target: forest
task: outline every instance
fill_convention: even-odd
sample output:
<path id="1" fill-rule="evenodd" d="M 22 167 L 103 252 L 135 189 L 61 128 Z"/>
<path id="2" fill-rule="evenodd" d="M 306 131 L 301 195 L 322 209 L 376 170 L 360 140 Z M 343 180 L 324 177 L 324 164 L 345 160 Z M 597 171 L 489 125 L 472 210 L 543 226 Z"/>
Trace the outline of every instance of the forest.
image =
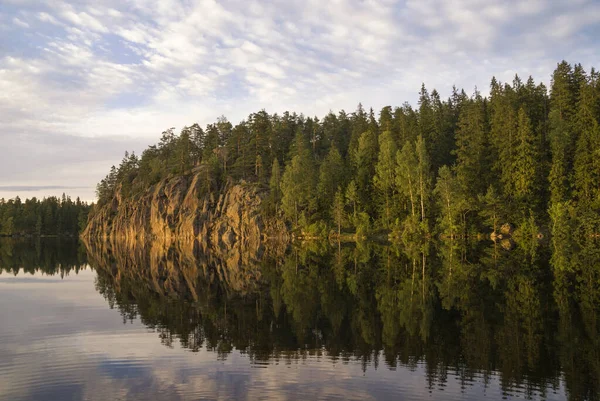
<path id="1" fill-rule="evenodd" d="M 86 225 L 90 206 L 78 198 L 74 201 L 64 193 L 61 198 L 55 197 L 50 197 L 39 200 L 34 197 L 23 202 L 18 196 L 13 199 L 5 200 L 4 198 L 0 199 L 0 236 L 45 236 L 76 236 Z"/>
<path id="2" fill-rule="evenodd" d="M 378 232 L 389 233 L 392 238 L 428 237 L 432 235 L 459 237 L 500 232 L 500 226 L 508 223 L 516 228 L 516 235 L 537 237 L 544 227 L 559 238 L 591 238 L 600 234 L 600 82 L 598 72 L 592 68 L 588 74 L 580 63 L 572 65 L 562 60 L 553 72 L 549 88 L 530 77 L 525 81 L 516 75 L 511 84 L 492 78 L 489 95 L 485 96 L 476 90 L 470 95 L 455 87 L 448 99 L 442 99 L 438 91 L 421 86 L 417 108 L 405 103 L 398 107 L 387 106 L 376 112 L 359 104 L 354 112 L 330 112 L 321 119 L 294 113 L 269 114 L 263 109 L 234 126 L 224 116 L 203 128 L 196 124 L 184 128 L 177 135 L 173 127 L 163 132 L 158 144 L 149 147 L 139 156 L 127 152 L 118 167 L 113 166 L 107 176 L 97 185 L 98 207 L 105 205 L 118 193 L 120 197 L 135 199 L 162 179 L 195 171 L 205 171 L 204 192 L 219 191 L 229 181 L 242 181 L 263 187 L 267 193 L 264 212 L 285 219 L 291 230 L 318 235 L 354 235 L 362 237 Z"/>

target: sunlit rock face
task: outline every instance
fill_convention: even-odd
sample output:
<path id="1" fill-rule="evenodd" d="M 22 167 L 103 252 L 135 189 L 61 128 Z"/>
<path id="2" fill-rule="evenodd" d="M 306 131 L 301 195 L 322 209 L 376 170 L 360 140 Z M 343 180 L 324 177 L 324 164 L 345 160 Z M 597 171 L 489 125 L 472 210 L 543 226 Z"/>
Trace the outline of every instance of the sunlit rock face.
<path id="1" fill-rule="evenodd" d="M 82 235 L 86 238 L 118 238 L 125 241 L 154 240 L 162 241 L 166 243 L 197 240 L 204 244 L 209 243 L 223 247 L 231 247 L 234 243 L 241 242 L 245 247 L 256 248 L 264 238 L 275 237 L 285 240 L 287 236 L 284 224 L 280 220 L 267 218 L 261 207 L 266 193 L 254 184 L 227 182 L 220 191 L 206 191 L 204 169 L 198 168 L 186 175 L 170 177 L 151 187 L 139 196 L 123 199 L 117 194 L 110 203 L 101 207 L 90 220 Z"/>

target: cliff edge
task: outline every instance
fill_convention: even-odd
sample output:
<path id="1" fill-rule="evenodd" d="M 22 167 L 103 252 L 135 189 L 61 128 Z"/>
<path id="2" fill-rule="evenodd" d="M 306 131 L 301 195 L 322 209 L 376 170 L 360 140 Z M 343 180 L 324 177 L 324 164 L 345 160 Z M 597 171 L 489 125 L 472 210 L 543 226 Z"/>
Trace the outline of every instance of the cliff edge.
<path id="1" fill-rule="evenodd" d="M 227 182 L 220 190 L 205 191 L 203 168 L 196 168 L 187 174 L 165 178 L 142 193 L 128 198 L 123 198 L 118 188 L 111 201 L 95 210 L 81 236 L 87 238 L 124 240 L 130 242 L 157 240 L 167 242 L 197 240 L 202 243 L 228 247 L 236 243 L 253 248 L 259 246 L 261 241 L 267 238 L 276 238 L 287 241 L 287 231 L 284 224 L 280 219 L 266 217 L 262 205 L 267 193 L 256 184 Z"/>

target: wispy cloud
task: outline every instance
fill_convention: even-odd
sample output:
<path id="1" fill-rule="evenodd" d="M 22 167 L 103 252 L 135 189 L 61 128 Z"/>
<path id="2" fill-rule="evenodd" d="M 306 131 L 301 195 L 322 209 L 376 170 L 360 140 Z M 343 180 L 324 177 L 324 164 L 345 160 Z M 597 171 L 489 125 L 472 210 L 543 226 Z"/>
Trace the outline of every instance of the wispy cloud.
<path id="1" fill-rule="evenodd" d="M 0 48 L 0 139 L 7 143 L 22 142 L 25 134 L 103 138 L 118 136 L 142 138 L 139 143 L 153 140 L 163 128 L 199 122 L 204 125 L 224 113 L 234 122 L 263 107 L 272 113 L 292 109 L 311 115 L 341 109 L 352 110 L 359 101 L 374 108 L 415 100 L 421 82 L 447 96 L 453 84 L 471 91 L 475 85 L 485 91 L 492 74 L 503 80 L 511 79 L 515 72 L 547 81 L 555 63 L 563 59 L 599 66 L 600 6 L 595 0 L 511 1 L 458 0 L 451 2 L 436 0 L 336 0 L 332 1 L 242 0 L 137 0 L 125 2 L 115 0 L 67 2 L 63 0 L 25 1 L 9 0 L 0 5 Z M 18 170 L 29 166 L 8 166 L 0 172 L 0 182 L 8 180 Z M 14 152 L 5 146 L 0 151 L 0 159 Z M 90 188 L 101 176 L 89 173 Z M 120 152 L 112 157 L 110 165 L 120 160 Z M 49 167 L 39 180 L 52 176 Z M 82 161 L 86 160 L 85 150 L 78 154 Z M 69 173 L 59 180 L 69 180 Z"/>

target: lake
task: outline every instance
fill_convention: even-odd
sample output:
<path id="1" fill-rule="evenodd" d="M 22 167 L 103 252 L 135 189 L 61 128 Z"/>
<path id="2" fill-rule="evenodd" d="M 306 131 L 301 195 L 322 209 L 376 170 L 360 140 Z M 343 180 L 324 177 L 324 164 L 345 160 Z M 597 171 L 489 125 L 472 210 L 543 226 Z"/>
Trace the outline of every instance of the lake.
<path id="1" fill-rule="evenodd" d="M 598 400 L 600 389 L 600 255 L 597 247 L 560 247 L 553 253 L 551 244 L 513 244 L 437 242 L 392 247 L 379 244 L 309 244 L 287 248 L 205 250 L 197 243 L 172 247 L 164 244 L 135 245 L 89 244 L 53 239 L 25 241 L 1 239 L 0 248 L 0 400 L 311 400 L 315 399 L 398 400 L 498 400 L 503 399 Z"/>

